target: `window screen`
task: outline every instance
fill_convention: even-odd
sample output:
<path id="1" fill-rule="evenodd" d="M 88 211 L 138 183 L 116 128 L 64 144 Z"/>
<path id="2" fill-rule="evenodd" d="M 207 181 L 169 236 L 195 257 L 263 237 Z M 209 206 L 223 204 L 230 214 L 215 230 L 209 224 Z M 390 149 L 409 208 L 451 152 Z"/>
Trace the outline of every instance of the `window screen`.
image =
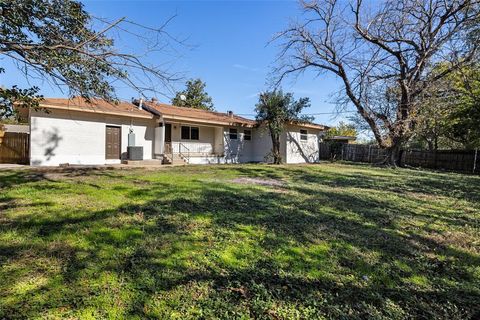
<path id="1" fill-rule="evenodd" d="M 237 138 L 237 129 L 231 128 L 229 130 L 229 138 L 232 140 L 236 140 Z"/>
<path id="2" fill-rule="evenodd" d="M 199 140 L 199 128 L 197 127 L 191 127 L 191 131 L 190 136 L 191 140 Z"/>
<path id="3" fill-rule="evenodd" d="M 307 130 L 305 130 L 301 129 L 300 132 L 300 139 L 303 140 L 308 140 L 308 134 Z"/>
<path id="4" fill-rule="evenodd" d="M 251 130 L 244 130 L 244 140 L 250 141 L 251 139 Z"/>
<path id="5" fill-rule="evenodd" d="M 185 140 L 189 140 L 190 138 L 190 127 L 186 126 L 182 126 L 181 129 L 181 139 Z"/>

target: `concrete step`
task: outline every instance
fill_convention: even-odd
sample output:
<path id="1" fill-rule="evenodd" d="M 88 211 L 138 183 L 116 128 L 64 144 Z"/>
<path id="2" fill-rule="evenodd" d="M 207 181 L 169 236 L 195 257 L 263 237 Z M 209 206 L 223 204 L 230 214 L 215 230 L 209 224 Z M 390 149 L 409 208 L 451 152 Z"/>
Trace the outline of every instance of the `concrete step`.
<path id="1" fill-rule="evenodd" d="M 140 165 L 138 166 L 147 165 L 161 165 L 162 163 L 162 161 L 157 159 L 150 159 L 148 160 L 122 160 L 121 164 L 134 165 Z"/>
<path id="2" fill-rule="evenodd" d="M 182 165 L 187 164 L 187 162 L 183 159 L 179 157 L 175 157 L 172 159 L 168 157 L 164 157 L 163 161 L 161 162 L 164 164 Z"/>

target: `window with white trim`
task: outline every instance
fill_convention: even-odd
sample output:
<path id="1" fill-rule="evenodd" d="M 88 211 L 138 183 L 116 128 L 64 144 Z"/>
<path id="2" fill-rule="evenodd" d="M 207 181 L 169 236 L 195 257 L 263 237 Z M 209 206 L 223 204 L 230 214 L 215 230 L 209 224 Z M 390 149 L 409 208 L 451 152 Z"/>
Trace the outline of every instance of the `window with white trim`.
<path id="1" fill-rule="evenodd" d="M 199 140 L 199 127 L 181 126 L 181 139 L 184 140 Z"/>
<path id="2" fill-rule="evenodd" d="M 308 131 L 304 129 L 301 129 L 300 132 L 300 140 L 305 141 L 309 140 L 308 139 Z"/>
<path id="3" fill-rule="evenodd" d="M 244 130 L 244 140 L 249 141 L 251 140 L 252 133 L 251 130 Z"/>
<path id="4" fill-rule="evenodd" d="M 238 134 L 238 133 L 237 129 L 233 128 L 230 128 L 229 131 L 229 136 L 230 140 L 237 140 Z"/>

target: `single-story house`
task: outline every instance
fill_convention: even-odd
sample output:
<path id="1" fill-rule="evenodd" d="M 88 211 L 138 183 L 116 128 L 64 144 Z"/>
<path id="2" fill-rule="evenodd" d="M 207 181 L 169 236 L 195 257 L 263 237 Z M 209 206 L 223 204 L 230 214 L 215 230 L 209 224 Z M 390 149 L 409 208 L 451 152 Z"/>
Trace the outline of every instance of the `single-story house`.
<path id="1" fill-rule="evenodd" d="M 30 164 L 52 166 L 68 163 L 86 165 L 115 164 L 128 159 L 127 151 L 129 146 L 140 147 L 142 160 L 152 160 L 157 159 L 163 163 L 187 163 L 194 164 L 262 162 L 268 161 L 272 144 L 268 130 L 262 125 L 253 120 L 238 116 L 231 112 L 225 113 L 173 106 L 152 101 L 134 103 L 122 102 L 115 104 L 96 99 L 88 102 L 80 98 L 67 99 L 55 98 L 46 98 L 41 102 L 38 110 L 28 109 L 28 119 L 30 126 Z M 281 137 L 281 150 L 283 160 L 287 163 L 311 163 L 319 161 L 319 135 L 328 128 L 322 125 L 309 123 L 289 123 Z"/>

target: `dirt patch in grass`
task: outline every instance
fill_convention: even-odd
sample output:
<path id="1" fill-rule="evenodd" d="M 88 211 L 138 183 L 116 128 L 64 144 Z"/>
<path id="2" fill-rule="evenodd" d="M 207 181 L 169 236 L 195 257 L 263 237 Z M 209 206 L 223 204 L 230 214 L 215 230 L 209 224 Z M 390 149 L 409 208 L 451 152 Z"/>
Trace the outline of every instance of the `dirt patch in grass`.
<path id="1" fill-rule="evenodd" d="M 243 184 L 247 184 L 262 185 L 267 186 L 280 187 L 284 186 L 284 182 L 280 180 L 275 179 L 263 178 L 254 178 L 240 177 L 242 178 L 238 178 L 231 180 L 234 183 Z"/>

